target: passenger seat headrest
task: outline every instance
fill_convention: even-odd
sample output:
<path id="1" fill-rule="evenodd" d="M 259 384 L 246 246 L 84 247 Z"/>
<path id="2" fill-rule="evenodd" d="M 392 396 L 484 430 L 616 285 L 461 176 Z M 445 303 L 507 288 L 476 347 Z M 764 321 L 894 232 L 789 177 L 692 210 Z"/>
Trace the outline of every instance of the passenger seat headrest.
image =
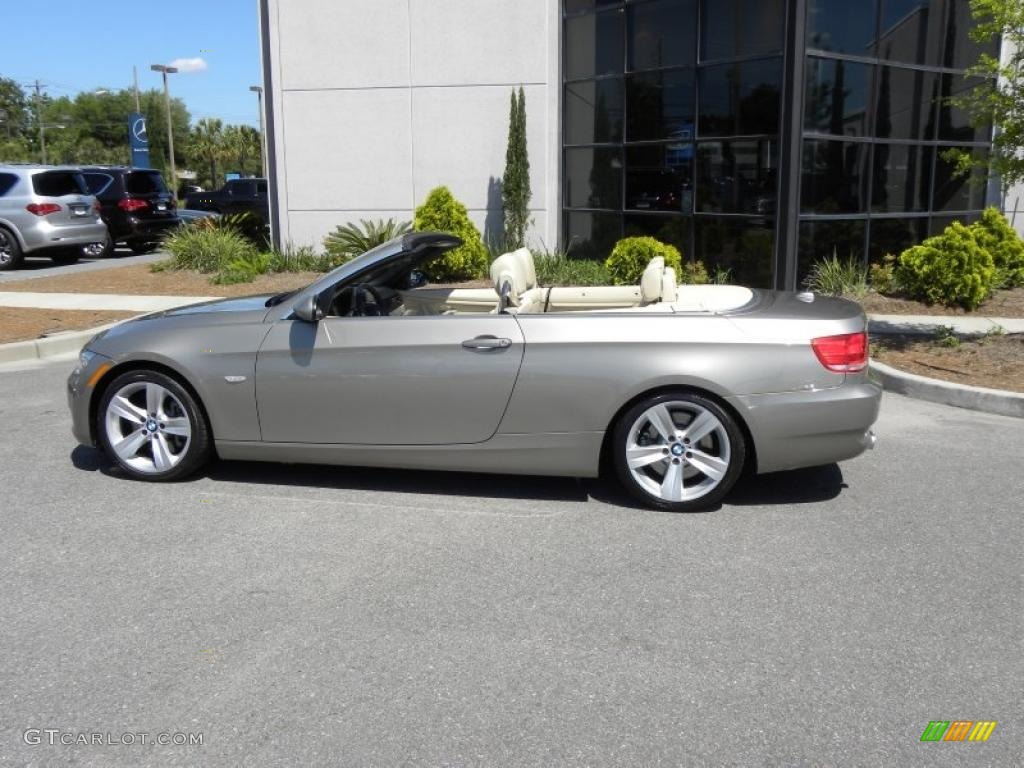
<path id="1" fill-rule="evenodd" d="M 501 295 L 503 284 L 508 283 L 510 287 L 508 294 L 508 303 L 512 306 L 519 306 L 520 296 L 528 290 L 525 270 L 519 258 L 514 253 L 508 253 L 501 256 L 492 263 L 490 269 L 490 276 L 494 284 L 494 288 Z"/>
<path id="2" fill-rule="evenodd" d="M 652 259 L 643 272 L 640 283 L 642 303 L 646 304 L 658 302 L 662 296 L 662 285 L 665 268 L 664 258 L 659 256 Z"/>
<path id="3" fill-rule="evenodd" d="M 537 279 L 535 265 L 533 257 L 528 248 L 523 247 L 511 253 L 522 266 L 523 276 L 527 284 L 527 289 L 531 289 L 537 287 Z"/>
<path id="4" fill-rule="evenodd" d="M 677 283 L 675 270 L 671 267 L 666 267 L 663 274 L 662 281 L 662 287 L 661 302 L 675 302 L 677 297 Z"/>

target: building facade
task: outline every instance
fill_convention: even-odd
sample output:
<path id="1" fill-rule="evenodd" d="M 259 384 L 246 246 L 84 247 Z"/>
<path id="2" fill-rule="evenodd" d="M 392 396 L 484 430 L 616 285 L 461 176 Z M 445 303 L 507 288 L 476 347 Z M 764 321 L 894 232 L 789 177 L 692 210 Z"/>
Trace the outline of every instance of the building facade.
<path id="1" fill-rule="evenodd" d="M 407 218 L 432 187 L 444 183 L 464 202 L 486 238 L 496 241 L 501 231 L 500 179 L 503 172 L 510 92 L 521 85 L 526 93 L 534 243 L 582 257 L 604 257 L 623 235 L 652 234 L 740 283 L 795 288 L 815 260 L 834 254 L 873 262 L 944 228 L 952 220 L 972 220 L 998 199 L 991 181 L 957 176 L 946 152 L 957 147 L 983 158 L 989 149 L 992 126 L 976 126 L 947 100 L 964 90 L 992 85 L 963 73 L 984 52 L 997 53 L 998 41 L 973 42 L 968 0 L 444 0 L 261 0 L 262 39 L 275 234 L 280 242 L 316 243 L 336 225 L 361 218 Z"/>

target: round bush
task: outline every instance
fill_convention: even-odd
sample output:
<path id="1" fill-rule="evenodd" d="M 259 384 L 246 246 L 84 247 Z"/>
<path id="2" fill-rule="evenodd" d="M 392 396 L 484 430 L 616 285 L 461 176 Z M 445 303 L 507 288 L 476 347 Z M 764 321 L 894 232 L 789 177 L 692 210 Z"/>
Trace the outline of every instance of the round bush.
<path id="1" fill-rule="evenodd" d="M 991 254 L 996 273 L 995 280 L 995 287 L 1010 288 L 1024 284 L 1024 243 L 997 208 L 990 207 L 985 210 L 981 220 L 972 225 L 970 229 L 979 245 Z"/>
<path id="2" fill-rule="evenodd" d="M 663 243 L 652 237 L 628 237 L 618 241 L 605 264 L 614 285 L 634 285 L 639 283 L 644 270 L 653 258 L 660 256 L 664 258 L 666 266 L 674 268 L 678 277 L 681 270 L 681 255 L 678 249 L 671 245 Z"/>
<path id="3" fill-rule="evenodd" d="M 990 294 L 994 285 L 995 271 L 992 256 L 978 244 L 970 230 L 959 222 L 954 222 L 943 233 L 905 251 L 900 256 L 894 272 L 895 280 L 910 297 L 924 301 L 929 304 L 938 303 L 947 306 L 959 306 L 970 311 L 977 308 Z"/>
<path id="4" fill-rule="evenodd" d="M 461 238 L 464 244 L 424 264 L 422 269 L 429 279 L 435 282 L 459 281 L 485 276 L 488 266 L 488 255 L 479 232 L 470 219 L 465 206 L 456 199 L 446 187 L 440 186 L 431 191 L 422 205 L 416 209 L 414 227 L 418 231 L 438 231 L 453 234 Z"/>

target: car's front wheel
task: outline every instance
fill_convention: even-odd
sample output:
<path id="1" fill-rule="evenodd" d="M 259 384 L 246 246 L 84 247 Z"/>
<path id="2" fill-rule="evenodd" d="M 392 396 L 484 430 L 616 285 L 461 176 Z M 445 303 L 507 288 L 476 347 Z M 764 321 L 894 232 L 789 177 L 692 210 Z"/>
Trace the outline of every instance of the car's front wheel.
<path id="1" fill-rule="evenodd" d="M 616 425 L 613 435 L 616 471 L 624 487 L 639 500 L 656 508 L 680 512 L 697 511 L 713 507 L 730 491 L 742 471 L 746 450 L 744 437 L 733 417 L 714 401 L 700 394 L 681 390 L 647 397 L 628 409 Z"/>
<path id="2" fill-rule="evenodd" d="M 205 417 L 194 397 L 174 379 L 158 371 L 141 370 L 129 372 L 114 379 L 106 389 L 99 406 L 97 429 L 102 447 L 113 462 L 129 475 L 138 479 L 153 481 L 177 480 L 194 472 L 207 461 L 210 451 L 210 436 Z"/>

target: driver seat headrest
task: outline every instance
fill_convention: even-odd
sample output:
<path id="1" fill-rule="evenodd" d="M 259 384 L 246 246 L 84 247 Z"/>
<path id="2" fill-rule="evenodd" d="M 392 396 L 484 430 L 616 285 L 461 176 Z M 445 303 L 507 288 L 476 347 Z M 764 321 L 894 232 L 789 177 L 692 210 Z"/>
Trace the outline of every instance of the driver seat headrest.
<path id="1" fill-rule="evenodd" d="M 501 296 L 504 286 L 508 284 L 507 295 L 508 305 L 518 306 L 522 296 L 530 288 L 528 276 L 524 263 L 515 253 L 505 253 L 492 263 L 490 269 L 490 275 L 497 293 Z"/>

